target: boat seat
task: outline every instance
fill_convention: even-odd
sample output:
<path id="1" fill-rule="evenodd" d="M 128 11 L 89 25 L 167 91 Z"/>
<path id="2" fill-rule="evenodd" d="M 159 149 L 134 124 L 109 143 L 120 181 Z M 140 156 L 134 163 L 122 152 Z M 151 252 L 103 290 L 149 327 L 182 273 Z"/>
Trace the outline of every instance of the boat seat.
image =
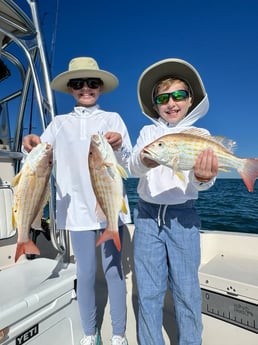
<path id="1" fill-rule="evenodd" d="M 16 229 L 14 229 L 12 222 L 12 211 L 13 195 L 13 191 L 11 186 L 8 182 L 0 180 L 0 253 L 1 251 L 0 260 L 0 270 L 9 266 L 14 263 L 15 249 L 16 251 L 17 234 Z"/>
<path id="2" fill-rule="evenodd" d="M 13 190 L 9 182 L 0 180 L 0 216 L 1 214 L 0 221 L 0 240 L 12 237 L 14 235 L 16 231 L 12 223 L 12 214 L 13 194 Z"/>
<path id="3" fill-rule="evenodd" d="M 9 145 L 4 144 L 0 144 L 0 178 L 4 181 L 8 181 L 11 183 L 13 178 L 15 174 L 15 162 L 20 161 L 23 159 L 23 153 L 19 152 L 11 151 Z"/>
<path id="4" fill-rule="evenodd" d="M 19 160 L 23 157 L 22 153 L 18 152 L 11 152 L 9 146 L 4 144 L 0 144 L 0 240 L 12 237 L 15 233 L 15 230 L 12 224 L 12 214 L 13 194 L 12 181 L 15 175 L 15 170 L 14 168 L 15 160 Z"/>

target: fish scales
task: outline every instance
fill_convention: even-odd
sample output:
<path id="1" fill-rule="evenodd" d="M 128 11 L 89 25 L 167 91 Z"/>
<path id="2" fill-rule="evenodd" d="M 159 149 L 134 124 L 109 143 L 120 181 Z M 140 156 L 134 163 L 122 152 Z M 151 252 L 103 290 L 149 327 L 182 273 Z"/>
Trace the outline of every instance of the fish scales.
<path id="1" fill-rule="evenodd" d="M 193 169 L 196 159 L 200 153 L 206 149 L 211 149 L 217 157 L 218 161 L 219 170 L 228 172 L 231 168 L 236 169 L 242 178 L 249 192 L 252 192 L 255 181 L 258 176 L 258 158 L 240 158 L 233 154 L 232 150 L 236 142 L 222 137 L 213 137 L 197 129 L 189 129 L 182 132 L 164 135 L 144 147 L 144 156 L 155 161 L 160 164 L 172 168 L 179 177 L 183 175 L 179 173 L 183 170 L 189 170 Z"/>
<path id="2" fill-rule="evenodd" d="M 14 191 L 13 214 L 13 224 L 17 227 L 18 235 L 16 252 L 15 257 L 15 263 L 22 254 L 40 254 L 39 250 L 29 237 L 30 227 L 47 202 L 46 193 L 49 194 L 49 180 L 52 168 L 53 150 L 51 145 L 44 143 L 40 143 L 30 152 L 20 172 L 15 176 L 13 181 Z"/>
<path id="3" fill-rule="evenodd" d="M 100 174 L 98 179 L 98 177 L 96 173 L 95 176 L 95 186 L 96 194 L 98 195 L 98 199 L 101 207 L 105 213 L 109 212 L 109 222 L 110 220 L 109 226 L 111 227 L 116 226 L 117 220 L 117 214 L 116 210 L 122 205 L 118 202 L 122 186 L 118 186 L 121 188 L 116 188 L 118 187 L 117 185 L 115 189 L 113 181 L 114 182 L 111 178 L 106 168 L 105 167 L 102 174 Z M 110 196 L 116 195 L 116 193 L 118 197 L 112 197 Z"/>
<path id="4" fill-rule="evenodd" d="M 214 141 L 208 140 L 202 137 L 200 138 L 194 138 L 189 134 L 187 135 L 183 135 L 182 142 L 178 142 L 178 149 L 180 157 L 184 159 L 182 162 L 187 162 L 185 168 L 191 169 L 192 168 L 197 157 L 203 150 L 207 149 L 211 149 L 214 151 L 218 158 L 221 170 L 224 168 L 229 167 L 240 168 L 242 164 L 242 159 L 235 156 L 225 148 L 220 145 Z M 180 169 L 184 170 L 182 166 L 180 164 Z"/>
<path id="5" fill-rule="evenodd" d="M 25 178 L 21 180 L 21 184 L 19 188 L 21 192 L 20 204 L 23 205 L 23 209 L 20 214 L 20 218 L 16 217 L 18 221 L 18 225 L 28 229 L 34 220 L 35 216 L 40 210 L 42 203 L 43 197 L 43 193 L 47 188 L 46 182 L 45 178 L 33 179 L 30 178 L 26 179 Z M 26 231 L 19 232 L 18 242 L 23 242 L 27 239 L 27 235 Z M 30 200 L 30 202 L 27 201 Z"/>
<path id="6" fill-rule="evenodd" d="M 127 176 L 123 168 L 118 164 L 112 148 L 104 136 L 95 133 L 91 138 L 89 154 L 88 158 L 91 181 L 93 190 L 95 194 L 97 202 L 96 210 L 97 218 L 100 219 L 102 213 L 104 214 L 106 221 L 106 228 L 96 243 L 97 246 L 108 240 L 113 239 L 115 245 L 118 250 L 121 250 L 121 246 L 118 229 L 119 212 L 122 210 L 123 212 L 127 213 L 125 202 L 123 198 L 123 186 L 122 177 L 126 178 Z"/>

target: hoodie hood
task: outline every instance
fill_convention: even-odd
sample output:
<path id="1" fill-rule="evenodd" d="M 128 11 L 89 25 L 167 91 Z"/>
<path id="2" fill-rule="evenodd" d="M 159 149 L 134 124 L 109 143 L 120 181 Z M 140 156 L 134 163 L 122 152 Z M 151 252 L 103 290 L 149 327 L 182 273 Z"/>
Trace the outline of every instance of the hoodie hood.
<path id="1" fill-rule="evenodd" d="M 158 118 L 154 118 L 143 112 L 143 114 L 155 124 L 166 128 L 173 127 L 179 129 L 191 126 L 192 125 L 201 118 L 205 116 L 208 111 L 209 107 L 209 104 L 208 95 L 206 94 L 200 103 L 189 113 L 182 120 L 177 123 L 176 124 L 167 122 L 160 117 Z"/>

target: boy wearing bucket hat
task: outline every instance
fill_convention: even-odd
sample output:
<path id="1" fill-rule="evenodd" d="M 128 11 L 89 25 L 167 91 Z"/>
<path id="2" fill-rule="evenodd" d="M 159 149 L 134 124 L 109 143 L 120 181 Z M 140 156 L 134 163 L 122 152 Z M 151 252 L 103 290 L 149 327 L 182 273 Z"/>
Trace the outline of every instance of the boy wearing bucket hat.
<path id="1" fill-rule="evenodd" d="M 134 235 L 134 260 L 139 303 L 138 326 L 138 337 L 140 345 L 165 345 L 162 333 L 163 313 L 163 306 L 167 285 L 172 292 L 177 328 L 177 345 L 200 345 L 202 332 L 201 309 L 202 300 L 198 277 L 198 270 L 200 262 L 200 221 L 193 205 L 193 200 L 198 198 L 198 191 L 210 188 L 214 183 L 218 170 L 217 158 L 210 149 L 201 153 L 197 159 L 193 171 L 182 171 L 184 178 L 180 179 L 170 168 L 161 165 L 143 156 L 143 147 L 165 134 L 180 132 L 191 127 L 193 123 L 206 114 L 209 105 L 207 96 L 202 80 L 194 67 L 184 60 L 172 58 L 160 61 L 147 68 L 140 77 L 138 83 L 138 99 L 143 113 L 152 120 L 153 124 L 143 127 L 138 138 L 129 162 L 129 169 L 132 175 L 140 178 L 137 190 L 139 195 L 139 201 L 134 211 L 135 230 Z M 206 133 L 210 133 L 204 129 L 199 129 Z"/>
<path id="2" fill-rule="evenodd" d="M 70 94 L 76 99 L 76 105 L 70 113 L 56 116 L 40 137 L 32 134 L 24 137 L 23 144 L 25 150 L 29 151 L 40 142 L 48 142 L 54 146 L 54 154 L 56 162 L 56 181 L 57 185 L 56 202 L 56 218 L 57 228 L 70 230 L 72 244 L 77 266 L 77 297 L 80 311 L 83 330 L 85 335 L 81 341 L 81 345 L 98 345 L 102 344 L 97 328 L 96 317 L 95 292 L 96 256 L 96 242 L 97 230 L 104 230 L 106 223 L 97 219 L 95 211 L 96 199 L 91 184 L 88 163 L 89 146 L 92 134 L 103 133 L 112 147 L 119 162 L 125 168 L 132 149 L 131 143 L 127 129 L 119 113 L 102 111 L 97 104 L 98 97 L 103 93 L 110 92 L 118 86 L 118 79 L 109 72 L 99 69 L 97 62 L 91 57 L 81 57 L 70 60 L 69 69 L 59 75 L 52 81 L 51 86 L 54 90 Z M 111 345 L 128 345 L 125 335 L 126 321 L 126 288 L 121 259 L 121 253 L 116 248 L 111 239 L 101 245 L 102 265 L 108 287 L 113 334 Z M 122 232 L 123 224 L 131 222 L 130 212 L 126 215 L 121 212 L 119 222 L 119 233 L 122 244 Z M 129 207 L 126 194 L 125 197 L 128 211 Z"/>

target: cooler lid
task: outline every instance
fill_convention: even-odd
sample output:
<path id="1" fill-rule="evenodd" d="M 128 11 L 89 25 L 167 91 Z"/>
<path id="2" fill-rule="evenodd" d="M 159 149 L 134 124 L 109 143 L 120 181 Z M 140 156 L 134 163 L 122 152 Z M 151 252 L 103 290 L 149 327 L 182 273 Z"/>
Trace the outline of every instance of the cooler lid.
<path id="1" fill-rule="evenodd" d="M 0 300 L 0 329 L 10 325 L 57 299 L 57 298 L 74 289 L 76 275 L 75 264 L 68 264 L 66 265 L 58 261 L 44 258 L 39 258 L 32 260 L 25 261 L 16 264 L 4 270 L 0 271 L 0 285 L 1 289 Z"/>

